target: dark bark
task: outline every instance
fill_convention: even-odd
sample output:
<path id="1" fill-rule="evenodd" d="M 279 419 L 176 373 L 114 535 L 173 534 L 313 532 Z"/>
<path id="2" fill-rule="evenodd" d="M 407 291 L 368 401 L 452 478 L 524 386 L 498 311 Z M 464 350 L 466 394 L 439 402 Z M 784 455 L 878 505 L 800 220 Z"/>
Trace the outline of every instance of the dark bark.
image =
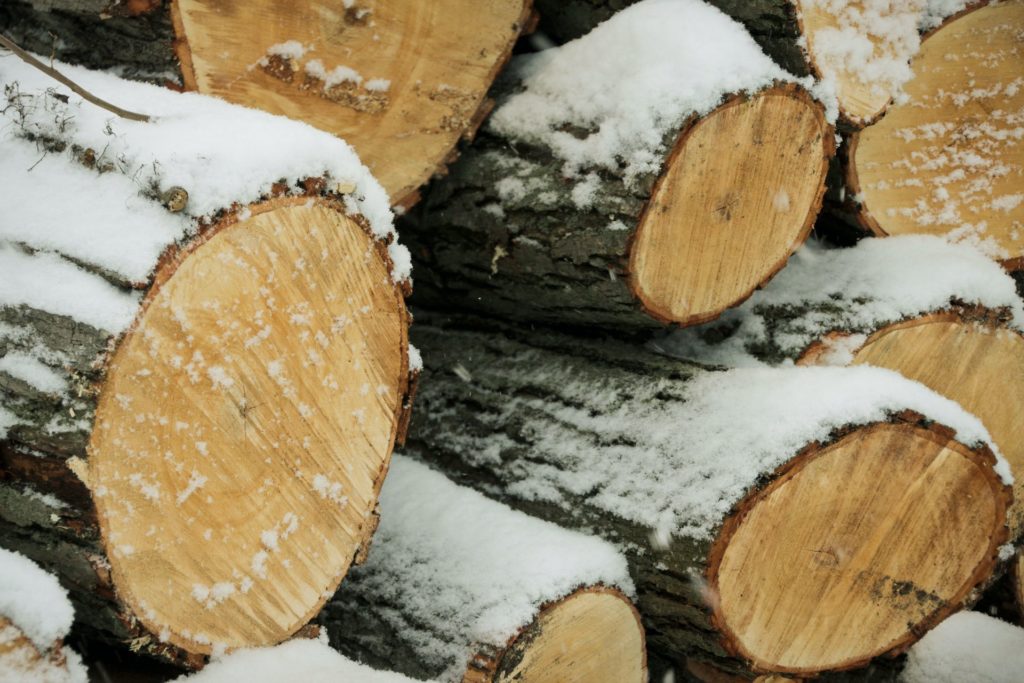
<path id="1" fill-rule="evenodd" d="M 811 73 L 805 54 L 797 44 L 800 32 L 793 5 L 789 0 L 705 0 L 744 25 L 765 52 L 785 69 L 798 76 L 803 76 Z M 539 30 L 561 43 L 580 37 L 621 9 L 633 4 L 636 0 L 536 0 L 536 6 L 540 14 Z"/>
<path id="2" fill-rule="evenodd" d="M 94 69 L 115 69 L 123 77 L 162 84 L 169 82 L 178 86 L 182 84 L 179 65 L 173 49 L 174 36 L 168 3 L 137 15 L 130 15 L 128 10 L 109 0 L 92 0 L 80 2 L 51 2 L 44 0 L 4 0 L 0 5 L 0 31 L 24 48 L 37 54 Z"/>

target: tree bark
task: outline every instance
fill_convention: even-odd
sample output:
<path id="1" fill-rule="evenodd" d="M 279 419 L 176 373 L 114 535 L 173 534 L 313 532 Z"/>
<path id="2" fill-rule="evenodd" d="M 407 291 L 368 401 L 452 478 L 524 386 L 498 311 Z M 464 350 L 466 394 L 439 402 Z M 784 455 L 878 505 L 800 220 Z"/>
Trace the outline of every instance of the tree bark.
<path id="1" fill-rule="evenodd" d="M 595 184 L 593 204 L 580 207 L 577 183 L 566 182 L 561 161 L 551 149 L 512 140 L 488 129 L 432 190 L 430 196 L 403 232 L 424 274 L 418 278 L 417 299 L 427 305 L 461 307 L 522 321 L 638 330 L 674 323 L 685 325 L 708 321 L 742 300 L 777 272 L 808 234 L 819 208 L 834 137 L 818 105 L 794 85 L 769 89 L 748 98 L 734 97 L 704 118 L 692 118 L 666 134 L 662 170 L 630 180 L 613 173 L 589 174 Z M 719 170 L 705 169 L 705 149 L 719 150 L 729 140 L 744 140 L 742 150 L 730 145 Z M 784 208 L 765 218 L 761 210 L 784 192 Z M 662 263 L 657 255 L 677 252 L 679 257 Z M 760 228 L 748 229 L 756 210 Z M 789 133 L 764 137 L 781 126 Z M 735 193 L 737 185 L 745 188 L 740 198 Z"/>
<path id="2" fill-rule="evenodd" d="M 145 123 L 117 119 L 68 93 L 11 57 L 0 66 L 7 104 L 0 171 L 17 203 L 6 208 L 8 221 L 0 229 L 0 430 L 0 544 L 21 551 L 61 577 L 86 624 L 109 637 L 194 666 L 215 649 L 276 643 L 307 623 L 370 540 L 376 496 L 393 447 L 407 421 L 410 387 L 404 286 L 390 257 L 398 254 L 383 192 L 345 145 L 325 135 L 303 140 L 304 126 L 215 102 L 184 100 L 179 94 L 79 70 L 82 87 L 146 99 L 162 116 Z M 245 153 L 247 124 L 293 141 L 278 162 Z M 177 124 L 210 137 L 176 141 L 173 156 L 159 156 Z M 323 263 L 346 263 L 344 277 L 336 277 Z M 170 178 L 188 178 L 192 187 L 165 187 Z M 321 162 L 313 152 L 334 146 L 333 157 Z M 252 178 L 266 164 L 272 168 L 270 179 Z"/>
<path id="3" fill-rule="evenodd" d="M 426 357 L 425 379 L 406 449 L 443 469 L 456 479 L 508 504 L 570 528 L 587 529 L 626 547 L 651 648 L 668 659 L 697 658 L 731 672 L 770 671 L 806 674 L 865 665 L 879 654 L 898 652 L 967 599 L 971 589 L 991 573 L 998 547 L 1006 538 L 1005 515 L 1009 491 L 998 481 L 985 484 L 983 496 L 1001 510 L 974 538 L 981 564 L 967 563 L 955 589 L 930 589 L 915 570 L 950 559 L 934 545 L 947 531 L 926 531 L 914 521 L 921 556 L 893 574 L 879 557 L 844 565 L 847 551 L 857 556 L 860 541 L 852 540 L 837 554 L 830 541 L 797 534 L 825 555 L 791 556 L 808 573 L 765 581 L 815 593 L 813 600 L 798 609 L 787 594 L 772 612 L 777 625 L 789 607 L 800 613 L 797 622 L 818 624 L 817 633 L 834 631 L 819 620 L 858 613 L 860 601 L 890 610 L 899 635 L 870 646 L 863 619 L 841 640 L 863 644 L 861 652 L 832 653 L 827 645 L 810 661 L 750 650 L 751 640 L 730 631 L 730 610 L 761 603 L 748 596 L 733 604 L 731 580 L 754 575 L 777 563 L 748 554 L 744 567 L 728 566 L 751 521 L 766 511 L 758 506 L 823 452 L 835 455 L 835 475 L 848 483 L 833 501 L 837 506 L 869 504 L 880 480 L 906 492 L 908 485 L 885 452 L 922 453 L 951 448 L 973 462 L 980 456 L 956 445 L 947 430 L 930 431 L 917 419 L 842 427 L 839 415 L 823 418 L 837 429 L 823 443 L 776 451 L 777 460 L 740 459 L 737 470 L 725 463 L 726 456 L 774 446 L 739 446 L 729 440 L 742 433 L 745 417 L 723 418 L 722 406 L 745 406 L 743 412 L 798 431 L 793 421 L 781 417 L 788 409 L 832 411 L 820 397 L 794 408 L 798 387 L 784 397 L 771 394 L 796 375 L 735 376 L 730 389 L 716 383 L 720 375 L 608 341 L 591 342 L 538 331 L 520 334 L 488 323 L 489 332 L 471 331 L 433 319 L 416 327 L 414 340 Z M 864 593 L 833 605 L 806 581 L 825 565 L 849 575 Z M 694 495 L 715 496 L 726 472 L 738 472 L 743 483 L 720 494 L 722 503 L 706 516 L 688 505 Z M 802 523 L 799 505 L 771 523 L 790 532 L 766 543 L 777 553 Z M 644 515 L 652 500 L 690 511 Z M 845 513 L 822 512 L 820 494 L 814 507 L 819 518 L 841 518 Z M 931 506 L 932 492 L 907 507 Z M 839 394 L 846 374 L 829 378 Z M 857 472 L 874 460 L 883 471 Z M 941 503 L 939 507 L 961 505 L 959 498 Z M 805 646 L 815 638 L 806 634 L 797 637 Z"/>
<path id="4" fill-rule="evenodd" d="M 419 200 L 418 188 L 447 167 L 460 140 L 471 139 L 493 104 L 486 96 L 490 84 L 509 57 L 519 35 L 531 27 L 531 0 L 490 3 L 484 9 L 470 0 L 425 5 L 415 0 L 378 1 L 367 7 L 352 3 L 332 10 L 313 2 L 247 2 L 226 11 L 223 4 L 209 0 L 159 0 L 56 2 L 45 0 L 12 0 L 0 8 L 0 29 L 29 50 L 96 69 L 115 69 L 122 75 L 220 97 L 231 102 L 304 121 L 351 143 L 391 196 L 393 205 L 407 207 Z"/>
<path id="5" fill-rule="evenodd" d="M 455 484 L 420 463 L 396 455 L 381 497 L 381 524 L 367 562 L 352 572 L 318 618 L 327 628 L 332 644 L 346 655 L 379 668 L 395 670 L 418 679 L 478 682 L 528 680 L 539 672 L 552 680 L 600 683 L 642 683 L 647 678 L 643 632 L 637 613 L 621 590 L 631 590 L 624 557 L 610 545 L 528 517 Z M 538 564 L 549 568 L 538 572 Z"/>

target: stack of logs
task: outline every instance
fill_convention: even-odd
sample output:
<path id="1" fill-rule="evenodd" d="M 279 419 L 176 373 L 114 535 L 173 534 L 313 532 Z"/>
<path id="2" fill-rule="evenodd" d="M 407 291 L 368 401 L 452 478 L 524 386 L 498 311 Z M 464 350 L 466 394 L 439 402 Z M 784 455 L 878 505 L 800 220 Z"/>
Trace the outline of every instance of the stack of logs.
<path id="1" fill-rule="evenodd" d="M 714 322 L 770 282 L 816 227 L 829 239 L 918 234 L 968 241 L 1008 271 L 1024 270 L 1023 0 L 979 3 L 944 17 L 929 0 L 889 3 L 788 0 L 549 0 L 232 3 L 213 0 L 11 0 L 0 5 L 0 34 L 36 53 L 130 78 L 56 65 L 87 92 L 148 113 L 134 121 L 53 82 L 46 58 L 31 68 L 0 51 L 4 98 L 0 176 L 17 207 L 0 224 L 0 546 L 26 555 L 58 576 L 77 607 L 77 638 L 112 641 L 195 670 L 225 650 L 268 645 L 323 629 L 342 653 L 378 668 L 448 681 L 642 681 L 666 668 L 701 682 L 769 677 L 878 680 L 899 675 L 904 651 L 949 615 L 973 604 L 1002 574 L 1024 576 L 1024 564 L 1007 571 L 1024 522 L 1024 449 L 1016 416 L 1024 402 L 1024 311 L 1008 276 L 980 267 L 977 278 L 1004 288 L 979 295 L 970 274 L 926 310 L 881 319 L 862 313 L 870 298 L 808 296 L 764 317 L 765 339 L 815 329 L 801 344 L 751 344 L 750 358 L 782 368 L 729 369 L 668 357 L 646 341 L 674 325 L 720 334 Z M 563 64 L 602 62 L 637 25 L 672 31 L 675 21 L 695 35 L 724 36 L 775 60 L 733 66 L 720 54 L 681 65 L 714 85 L 652 116 L 654 144 L 631 139 L 629 105 L 596 121 L 549 114 Z M 835 35 L 856 32 L 881 61 L 912 68 L 899 96 L 852 60 L 836 60 Z M 578 151 L 599 135 L 654 156 L 603 164 Z M 596 67 L 568 77 L 612 94 L 627 75 Z M 406 308 L 408 252 L 396 242 L 392 210 L 416 268 L 415 327 Z M 509 112 L 532 106 L 555 124 L 527 133 Z M 567 44 L 504 69 L 514 50 L 553 41 Z M 879 25 L 913 30 L 899 41 L 873 32 Z M 850 23 L 850 10 L 880 12 L 876 22 Z M 196 100 L 180 89 L 228 101 Z"/>

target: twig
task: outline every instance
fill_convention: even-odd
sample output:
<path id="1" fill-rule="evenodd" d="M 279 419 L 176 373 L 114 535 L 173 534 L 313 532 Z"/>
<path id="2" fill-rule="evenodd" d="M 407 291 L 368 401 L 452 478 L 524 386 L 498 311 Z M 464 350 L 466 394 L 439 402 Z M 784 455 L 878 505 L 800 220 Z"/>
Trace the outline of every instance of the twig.
<path id="1" fill-rule="evenodd" d="M 147 122 L 151 120 L 149 116 L 120 108 L 90 93 L 54 69 L 41 62 L 5 36 L 0 33 L 0 46 L 9 50 L 21 59 L 69 88 L 74 92 L 93 104 L 109 111 L 120 117 L 134 121 Z"/>

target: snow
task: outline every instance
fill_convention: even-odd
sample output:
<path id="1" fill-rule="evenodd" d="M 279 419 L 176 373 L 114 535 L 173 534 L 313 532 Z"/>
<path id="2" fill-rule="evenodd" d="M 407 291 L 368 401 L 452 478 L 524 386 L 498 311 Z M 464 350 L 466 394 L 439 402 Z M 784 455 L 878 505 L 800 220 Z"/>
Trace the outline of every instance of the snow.
<path id="1" fill-rule="evenodd" d="M 65 590 L 53 576 L 42 569 L 30 559 L 19 553 L 0 547 L 0 616 L 7 618 L 42 652 L 46 652 L 69 632 L 73 622 L 74 612 Z"/>
<path id="2" fill-rule="evenodd" d="M 925 6 L 920 19 L 919 28 L 922 32 L 933 29 L 937 27 L 947 18 L 965 9 L 971 4 L 971 0 L 925 0 Z"/>
<path id="3" fill-rule="evenodd" d="M 33 200 L 7 203 L 0 231 L 0 240 L 21 241 L 37 249 L 57 250 L 77 260 L 117 274 L 134 283 L 147 280 L 163 248 L 196 229 L 200 221 L 236 204 L 244 206 L 269 195 L 278 181 L 296 191 L 299 180 L 328 176 L 332 185 L 354 188 L 345 198 L 347 209 L 362 214 L 376 239 L 396 240 L 389 198 L 346 142 L 306 124 L 192 93 L 178 93 L 151 85 L 125 81 L 109 74 L 57 63 L 57 69 L 92 93 L 127 109 L 151 115 L 153 122 L 129 121 L 91 104 L 17 58 L 0 58 L 0 83 L 11 88 L 0 122 L 0 138 L 6 151 L 0 161 L 0 181 L 10 196 Z M 187 190 L 188 201 L 183 212 L 175 215 L 161 208 L 156 197 L 176 186 Z M 117 171 L 98 174 L 69 159 L 76 150 L 94 150 L 96 167 Z M 29 137 L 64 141 L 64 151 L 48 151 L 29 141 Z M 406 269 L 394 272 L 397 281 L 409 277 Z M 279 49 L 294 52 L 286 43 Z"/>
<path id="4" fill-rule="evenodd" d="M 544 363 L 545 373 L 539 374 L 537 361 L 525 352 L 508 357 L 488 373 L 521 377 L 510 381 L 519 386 L 538 386 L 538 394 L 523 392 L 496 406 L 497 414 L 482 413 L 474 417 L 485 431 L 520 422 L 523 415 L 536 416 L 517 435 L 530 446 L 494 437 L 458 436 L 451 445 L 468 465 L 497 473 L 507 494 L 527 500 L 550 502 L 570 510 L 582 497 L 592 506 L 666 535 L 710 539 L 723 519 L 763 475 L 784 464 L 808 444 L 827 441 L 838 428 L 888 421 L 891 415 L 908 409 L 955 430 L 959 440 L 968 445 L 984 443 L 997 455 L 996 474 L 1006 483 L 1013 482 L 1009 467 L 979 420 L 954 402 L 889 370 L 866 366 L 845 368 L 823 367 L 746 368 L 697 374 L 683 384 L 671 378 L 653 376 L 640 383 L 609 376 L 597 381 L 587 378 L 576 362 Z M 547 394 L 557 391 L 557 401 Z"/>
<path id="5" fill-rule="evenodd" d="M 918 25 L 924 0 L 905 0 L 899 3 L 888 0 L 802 0 L 800 4 L 804 11 L 823 11 L 833 18 L 834 25 L 820 27 L 810 33 L 808 39 L 814 61 L 824 81 L 836 81 L 852 78 L 861 87 L 867 88 L 874 96 L 890 97 L 899 96 L 902 87 L 913 75 L 908 61 L 920 48 Z"/>
<path id="6" fill-rule="evenodd" d="M 678 129 L 688 116 L 710 113 L 729 93 L 754 93 L 778 81 L 794 80 L 764 54 L 743 27 L 718 10 L 697 0 L 644 0 L 617 13 L 588 34 L 562 46 L 517 59 L 512 65 L 522 82 L 522 91 L 512 95 L 492 114 L 489 128 L 515 141 L 548 145 L 565 164 L 563 171 L 568 176 L 584 175 L 587 170 L 603 169 L 624 173 L 627 180 L 660 170 L 666 137 Z M 566 128 L 582 129 L 584 135 Z"/>
<path id="7" fill-rule="evenodd" d="M 0 240 L 0 272 L 4 273 L 0 281 L 0 307 L 26 306 L 69 317 L 110 333 L 117 333 L 127 328 L 133 320 L 139 306 L 139 297 L 137 293 L 119 289 L 100 276 L 89 272 L 56 254 L 44 252 L 29 254 L 15 246 Z"/>
<path id="8" fill-rule="evenodd" d="M 349 660 L 329 647 L 324 639 L 316 640 L 296 639 L 271 647 L 238 650 L 220 658 L 216 658 L 199 672 L 177 678 L 173 683 L 236 683 L 241 680 L 250 683 L 277 683 L 288 680 L 302 681 L 306 683 L 413 683 L 412 679 L 392 672 L 377 671 Z"/>
<path id="9" fill-rule="evenodd" d="M 17 351 L 8 351 L 4 356 L 0 356 L 0 371 L 5 373 L 14 378 L 20 380 L 42 392 L 54 394 L 64 392 L 67 386 L 64 377 L 59 373 L 42 363 L 34 356 Z"/>
<path id="10" fill-rule="evenodd" d="M 445 673 L 440 680 L 461 681 L 470 657 L 484 645 L 502 647 L 537 616 L 540 605 L 566 596 L 578 588 L 599 583 L 633 593 L 624 557 L 608 543 L 561 528 L 510 509 L 448 479 L 420 463 L 396 454 L 380 496 L 381 520 L 367 564 L 351 569 L 333 601 L 350 609 L 363 610 L 365 604 L 400 605 L 402 609 L 383 609 L 379 612 L 418 659 Z"/>
<path id="11" fill-rule="evenodd" d="M 902 683 L 961 683 L 968 680 L 974 683 L 1018 683 L 1024 671 L 1024 629 L 978 612 L 963 611 L 950 616 L 927 634 L 911 648 L 901 678 Z"/>
<path id="12" fill-rule="evenodd" d="M 953 300 L 994 309 L 1005 307 L 1012 311 L 1014 327 L 1024 332 L 1024 305 L 1018 297 L 1013 279 L 998 265 L 968 244 L 953 244 L 935 236 L 911 235 L 863 240 L 853 248 L 825 249 L 811 240 L 791 258 L 788 267 L 741 305 L 707 325 L 677 330 L 652 344 L 657 351 L 707 364 L 737 367 L 761 364 L 749 350 L 794 360 L 812 343 L 837 330 L 863 336 L 906 318 L 947 309 Z M 723 341 L 709 341 L 709 332 L 726 329 L 734 331 Z M 841 362 L 841 353 L 853 351 L 856 339 L 848 339 L 833 362 Z M 766 324 L 768 314 L 779 322 L 771 331 Z"/>

